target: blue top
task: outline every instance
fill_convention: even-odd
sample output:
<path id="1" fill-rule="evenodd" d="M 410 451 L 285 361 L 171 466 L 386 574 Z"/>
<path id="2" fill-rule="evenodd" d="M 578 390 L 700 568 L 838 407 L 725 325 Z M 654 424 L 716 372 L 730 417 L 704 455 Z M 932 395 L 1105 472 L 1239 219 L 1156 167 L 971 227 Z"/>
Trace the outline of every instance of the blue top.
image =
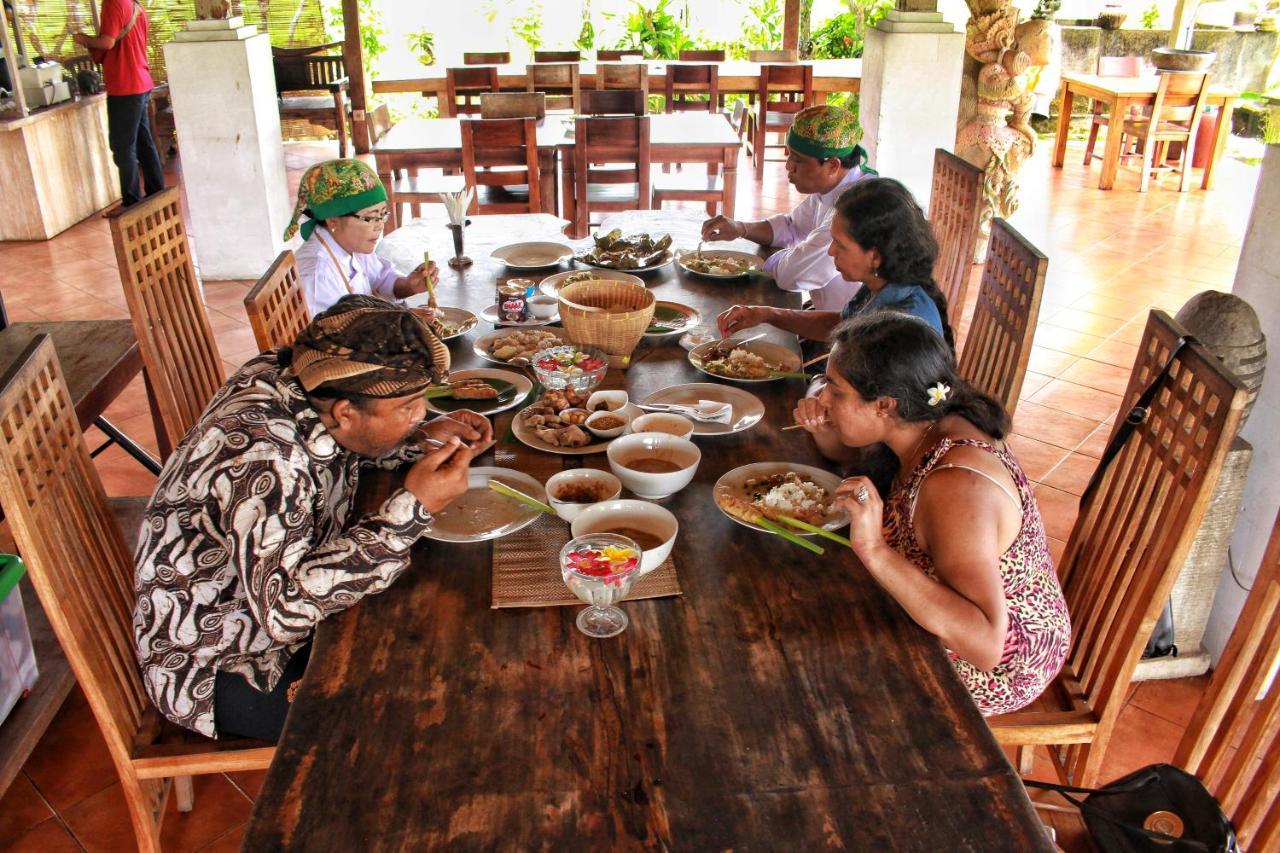
<path id="1" fill-rule="evenodd" d="M 864 285 L 849 301 L 841 312 L 842 321 L 878 310 L 893 310 L 909 314 L 928 322 L 941 336 L 945 337 L 942 321 L 934 301 L 920 285 L 906 284 L 886 283 L 882 289 L 874 293 Z"/>

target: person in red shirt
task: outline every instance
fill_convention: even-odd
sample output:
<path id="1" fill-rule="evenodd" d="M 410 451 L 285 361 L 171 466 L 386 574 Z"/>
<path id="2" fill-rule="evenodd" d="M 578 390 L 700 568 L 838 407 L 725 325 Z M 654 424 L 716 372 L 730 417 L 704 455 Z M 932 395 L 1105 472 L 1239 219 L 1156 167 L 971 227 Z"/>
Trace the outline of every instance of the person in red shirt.
<path id="1" fill-rule="evenodd" d="M 103 0 L 97 36 L 81 32 L 72 37 L 77 44 L 101 54 L 106 88 L 109 144 L 119 172 L 123 205 L 127 207 L 164 188 L 162 163 L 151 134 L 148 113 L 149 98 L 153 85 L 147 54 L 149 24 L 146 9 L 136 0 Z"/>

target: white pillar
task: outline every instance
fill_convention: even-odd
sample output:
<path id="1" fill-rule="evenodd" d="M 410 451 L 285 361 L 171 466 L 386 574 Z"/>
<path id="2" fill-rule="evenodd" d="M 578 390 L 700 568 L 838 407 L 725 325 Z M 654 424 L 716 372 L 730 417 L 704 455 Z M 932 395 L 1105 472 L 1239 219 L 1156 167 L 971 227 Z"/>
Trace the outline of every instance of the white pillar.
<path id="1" fill-rule="evenodd" d="M 1237 577 L 1244 586 L 1251 586 L 1280 508 L 1280 445 L 1274 438 L 1280 431 L 1280 242 L 1275 239 L 1280 230 L 1280 144 L 1267 145 L 1248 229 L 1245 237 L 1232 292 L 1248 302 L 1256 312 L 1269 347 L 1268 371 L 1251 414 L 1240 434 L 1254 445 L 1254 458 L 1246 484 L 1243 506 L 1233 535 L 1231 553 Z M 1217 661 L 1235 624 L 1247 596 L 1227 570 L 1222 575 L 1206 629 L 1204 644 Z"/>
<path id="2" fill-rule="evenodd" d="M 909 188 L 923 208 L 928 209 L 935 149 L 954 150 L 963 70 L 964 34 L 957 31 L 936 12 L 907 12 L 895 10 L 866 34 L 859 108 L 864 133 L 863 144 L 868 151 L 871 164 L 881 175 L 899 180 Z"/>
<path id="3" fill-rule="evenodd" d="M 193 21 L 164 48 L 196 254 L 202 277 L 209 279 L 258 278 L 283 248 L 282 234 L 288 222 L 290 210 L 274 74 L 269 37 L 236 18 L 223 21 Z"/>

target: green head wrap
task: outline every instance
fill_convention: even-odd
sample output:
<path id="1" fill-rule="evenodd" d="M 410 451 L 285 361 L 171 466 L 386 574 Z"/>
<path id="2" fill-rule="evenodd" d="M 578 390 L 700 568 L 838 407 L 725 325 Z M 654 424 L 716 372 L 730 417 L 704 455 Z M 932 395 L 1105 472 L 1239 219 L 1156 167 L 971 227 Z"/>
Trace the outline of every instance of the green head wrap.
<path id="1" fill-rule="evenodd" d="M 838 106 L 820 105 L 807 108 L 798 113 L 788 132 L 786 142 L 789 147 L 801 154 L 823 160 L 831 158 L 843 158 L 861 149 L 858 145 L 862 135 L 862 130 L 855 115 Z M 861 159 L 865 162 L 865 151 Z"/>
<path id="2" fill-rule="evenodd" d="M 317 164 L 307 169 L 301 180 L 293 216 L 284 234 L 284 239 L 289 240 L 300 230 L 304 240 L 308 239 L 318 223 L 331 217 L 348 215 L 381 202 L 387 201 L 387 192 L 374 170 L 361 161 L 354 159 L 336 159 Z M 298 225 L 304 215 L 310 218 Z"/>

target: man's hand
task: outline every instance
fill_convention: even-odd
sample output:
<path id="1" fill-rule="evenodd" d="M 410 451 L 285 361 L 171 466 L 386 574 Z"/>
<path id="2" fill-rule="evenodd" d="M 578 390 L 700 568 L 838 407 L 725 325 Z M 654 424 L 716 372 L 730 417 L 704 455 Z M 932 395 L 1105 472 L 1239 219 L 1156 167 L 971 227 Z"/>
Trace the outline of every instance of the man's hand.
<path id="1" fill-rule="evenodd" d="M 74 43 L 82 47 L 88 47 L 89 35 L 83 32 L 76 32 L 72 37 Z"/>
<path id="2" fill-rule="evenodd" d="M 701 236 L 704 241 L 726 241 L 746 237 L 747 227 L 742 223 L 728 218 L 722 215 L 718 215 L 705 221 L 702 226 Z"/>
<path id="3" fill-rule="evenodd" d="M 445 446 L 434 450 L 426 455 L 411 467 L 404 481 L 404 488 L 413 493 L 428 512 L 437 513 L 467 491 L 469 465 L 473 457 L 472 451 L 455 436 L 447 440 Z"/>
<path id="4" fill-rule="evenodd" d="M 492 425 L 486 417 L 470 410 L 460 410 L 429 422 L 422 428 L 427 435 L 437 440 L 446 441 L 451 437 L 457 437 L 468 447 L 473 456 L 478 455 L 492 445 L 494 439 Z"/>

